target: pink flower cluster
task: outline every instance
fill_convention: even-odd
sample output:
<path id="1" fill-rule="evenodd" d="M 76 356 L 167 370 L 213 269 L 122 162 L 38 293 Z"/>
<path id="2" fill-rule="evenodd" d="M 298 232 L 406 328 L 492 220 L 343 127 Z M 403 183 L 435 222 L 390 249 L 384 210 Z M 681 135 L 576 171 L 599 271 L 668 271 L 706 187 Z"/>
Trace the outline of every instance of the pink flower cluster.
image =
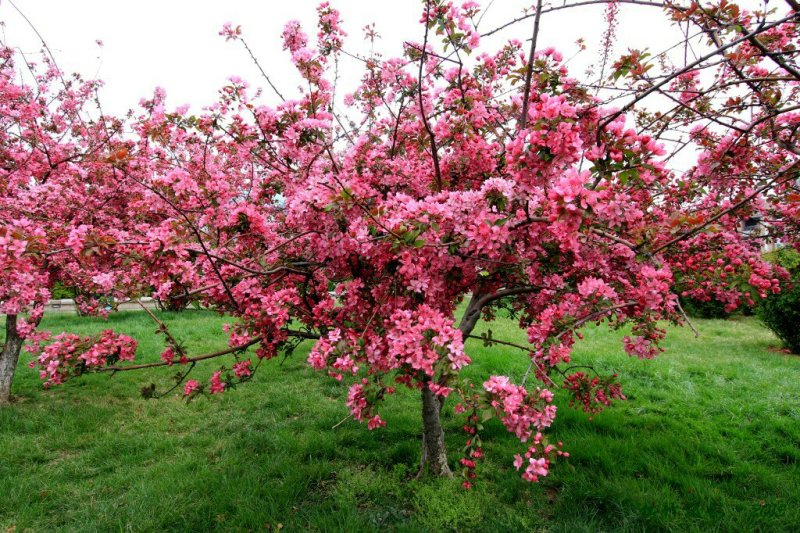
<path id="1" fill-rule="evenodd" d="M 538 388 L 530 394 L 524 387 L 515 385 L 505 376 L 492 376 L 482 385 L 488 394 L 490 404 L 497 412 L 506 428 L 513 433 L 523 442 L 527 441 L 532 434 L 534 429 L 540 430 L 549 427 L 555 418 L 556 412 L 556 406 L 552 405 L 553 395 L 549 390 Z"/>
<path id="2" fill-rule="evenodd" d="M 201 386 L 200 382 L 196 380 L 190 379 L 185 383 L 183 391 L 184 396 L 190 396 L 195 393 L 199 392 L 201 390 Z"/>
<path id="3" fill-rule="evenodd" d="M 58 385 L 69 377 L 79 375 L 88 369 L 99 368 L 122 361 L 133 361 L 135 357 L 137 342 L 129 336 L 115 333 L 111 330 L 105 330 L 95 337 L 81 336 L 65 333 L 55 336 L 52 342 L 43 347 L 39 342 L 29 345 L 29 349 L 37 359 L 30 364 L 39 366 L 41 379 L 45 380 L 45 386 Z"/>
<path id="4" fill-rule="evenodd" d="M 389 328 L 384 339 L 388 342 L 387 357 L 395 361 L 393 367 L 406 365 L 415 370 L 419 370 L 430 376 L 434 376 L 434 365 L 442 359 L 447 360 L 449 369 L 458 370 L 471 362 L 464 350 L 461 332 L 453 327 L 452 320 L 433 308 L 424 305 L 414 310 L 396 310 L 389 319 Z"/>
<path id="5" fill-rule="evenodd" d="M 570 454 L 561 450 L 562 444 L 559 442 L 557 446 L 545 443 L 542 433 L 538 433 L 534 436 L 532 445 L 528 448 L 523 457 L 519 454 L 515 455 L 513 465 L 518 470 L 525 466 L 522 476 L 526 481 L 533 482 L 538 482 L 540 477 L 548 475 L 552 459 L 555 457 L 562 457 L 567 458 Z"/>
<path id="6" fill-rule="evenodd" d="M 608 377 L 592 376 L 584 372 L 577 372 L 566 377 L 564 387 L 574 395 L 569 405 L 579 405 L 586 413 L 598 413 L 605 407 L 611 405 L 612 400 L 626 400 L 625 396 L 622 392 L 620 383 L 616 380 L 617 374 Z"/>
<path id="7" fill-rule="evenodd" d="M 385 421 L 378 415 L 372 412 L 372 408 L 367 399 L 367 394 L 369 383 L 368 379 L 362 379 L 360 383 L 353 384 L 349 390 L 346 404 L 350 409 L 351 413 L 356 420 L 362 421 L 366 420 L 368 429 L 373 430 L 386 425 Z"/>
<path id="8" fill-rule="evenodd" d="M 226 383 L 222 381 L 221 376 L 221 371 L 217 371 L 212 374 L 210 381 L 210 388 L 209 390 L 211 394 L 218 394 L 224 392 L 226 387 Z"/>

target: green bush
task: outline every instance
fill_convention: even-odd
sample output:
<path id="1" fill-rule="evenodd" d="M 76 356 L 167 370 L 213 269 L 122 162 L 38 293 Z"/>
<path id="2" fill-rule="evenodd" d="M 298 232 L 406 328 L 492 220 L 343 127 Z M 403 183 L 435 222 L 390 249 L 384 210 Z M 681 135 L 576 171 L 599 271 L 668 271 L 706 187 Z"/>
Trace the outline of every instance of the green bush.
<path id="1" fill-rule="evenodd" d="M 794 353 L 800 354 L 800 254 L 795 250 L 788 248 L 783 248 L 768 255 L 769 260 L 787 269 L 791 275 L 790 283 L 783 286 L 780 293 L 771 295 L 761 301 L 757 309 L 757 313 L 762 322 Z"/>
<path id="2" fill-rule="evenodd" d="M 56 282 L 51 290 L 51 299 L 74 299 L 76 296 L 76 290 L 72 287 L 66 286 L 60 282 Z"/>
<path id="3" fill-rule="evenodd" d="M 726 305 L 713 299 L 709 301 L 701 301 L 693 298 L 685 297 L 681 297 L 680 302 L 682 307 L 689 316 L 706 319 L 722 319 L 727 318 L 732 314 L 724 309 Z"/>

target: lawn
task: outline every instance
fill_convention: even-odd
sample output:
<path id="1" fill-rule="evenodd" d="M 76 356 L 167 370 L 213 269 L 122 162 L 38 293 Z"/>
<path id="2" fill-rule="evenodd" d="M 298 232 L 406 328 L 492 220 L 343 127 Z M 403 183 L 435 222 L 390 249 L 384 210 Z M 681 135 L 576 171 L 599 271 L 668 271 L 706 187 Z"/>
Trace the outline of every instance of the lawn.
<path id="1" fill-rule="evenodd" d="M 576 348 L 575 362 L 620 373 L 629 399 L 590 419 L 585 413 L 568 408 L 561 392 L 559 417 L 549 433 L 571 453 L 541 484 L 528 484 L 512 469 L 512 456 L 523 447 L 494 420 L 485 431 L 487 459 L 478 466 L 479 479 L 472 491 L 462 490 L 459 480 L 413 479 L 419 457 L 420 409 L 417 396 L 403 392 L 381 411 L 389 426 L 373 432 L 350 420 L 333 429 L 346 415 L 346 387 L 306 366 L 307 342 L 282 364 L 276 359 L 263 366 L 254 381 L 220 396 L 185 404 L 176 394 L 159 400 L 142 400 L 138 389 L 153 382 L 164 388 L 173 372 L 163 369 L 87 377 L 44 391 L 34 371 L 21 364 L 14 386 L 18 402 L 0 410 L 0 531 L 210 530 L 359 531 L 380 530 L 417 531 L 552 531 L 643 530 L 797 531 L 800 516 L 800 358 L 775 351 L 776 339 L 753 319 L 739 318 L 727 321 L 696 321 L 703 336 L 696 340 L 688 329 L 670 329 L 663 355 L 653 361 L 632 360 L 621 352 L 620 333 L 591 327 Z M 156 360 L 162 344 L 143 312 L 113 314 L 108 322 L 61 315 L 46 316 L 44 328 L 92 333 L 109 326 L 139 338 L 141 360 Z M 225 320 L 202 310 L 161 315 L 194 353 L 212 351 L 226 344 L 220 329 Z M 487 348 L 471 341 L 468 347 L 475 363 L 467 370 L 476 381 L 496 372 L 519 378 L 527 366 L 521 355 L 499 347 Z M 448 408 L 445 421 L 451 460 L 456 461 L 464 439 L 459 418 Z M 508 321 L 492 325 L 496 337 L 520 340 L 524 336 Z M 217 362 L 198 367 L 194 375 L 207 379 Z"/>

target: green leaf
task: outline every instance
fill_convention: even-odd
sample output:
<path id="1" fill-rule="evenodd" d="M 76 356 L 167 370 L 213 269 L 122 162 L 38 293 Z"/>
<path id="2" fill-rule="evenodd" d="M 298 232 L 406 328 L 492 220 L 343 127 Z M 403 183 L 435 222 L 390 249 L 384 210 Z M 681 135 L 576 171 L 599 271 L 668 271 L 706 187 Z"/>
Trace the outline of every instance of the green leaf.
<path id="1" fill-rule="evenodd" d="M 628 183 L 631 179 L 639 179 L 639 169 L 632 168 L 623 171 L 618 174 L 618 178 L 623 185 Z"/>

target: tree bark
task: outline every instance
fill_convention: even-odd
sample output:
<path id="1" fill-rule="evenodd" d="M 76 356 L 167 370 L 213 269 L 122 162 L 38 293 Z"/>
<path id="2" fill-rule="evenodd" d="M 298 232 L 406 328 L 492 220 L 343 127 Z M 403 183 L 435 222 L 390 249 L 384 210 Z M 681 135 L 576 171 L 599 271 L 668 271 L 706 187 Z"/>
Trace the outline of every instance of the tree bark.
<path id="1" fill-rule="evenodd" d="M 426 464 L 431 475 L 439 477 L 452 477 L 452 472 L 449 468 L 442 424 L 441 425 L 440 411 L 443 402 L 431 391 L 426 382 L 422 390 L 422 409 L 423 429 L 422 456 L 419 474 L 423 474 Z"/>
<path id="2" fill-rule="evenodd" d="M 420 462 L 420 468 L 417 477 L 421 477 L 424 473 L 426 465 L 432 475 L 440 477 L 452 477 L 453 475 L 448 465 L 447 454 L 444 438 L 444 433 L 441 421 L 441 412 L 446 398 L 433 394 L 426 381 L 422 390 L 422 409 L 423 427 L 422 450 Z M 472 295 L 458 327 L 465 341 L 480 319 L 482 306 L 503 294 L 499 293 L 488 297 L 477 294 Z M 517 294 L 517 290 L 505 291 L 511 294 Z"/>
<path id="3" fill-rule="evenodd" d="M 445 398 L 436 395 L 429 389 L 427 381 L 422 390 L 422 407 L 423 429 L 422 448 L 419 471 L 417 477 L 424 475 L 426 465 L 432 475 L 440 477 L 453 477 L 448 464 L 446 447 L 444 441 L 444 433 L 441 421 L 441 411 L 444 405 Z M 483 299 L 478 295 L 473 294 L 459 325 L 459 329 L 462 333 L 464 340 L 470 334 L 479 320 Z"/>
<path id="4" fill-rule="evenodd" d="M 23 341 L 17 331 L 17 315 L 6 315 L 6 339 L 0 354 L 0 405 L 11 403 L 11 387 Z"/>

